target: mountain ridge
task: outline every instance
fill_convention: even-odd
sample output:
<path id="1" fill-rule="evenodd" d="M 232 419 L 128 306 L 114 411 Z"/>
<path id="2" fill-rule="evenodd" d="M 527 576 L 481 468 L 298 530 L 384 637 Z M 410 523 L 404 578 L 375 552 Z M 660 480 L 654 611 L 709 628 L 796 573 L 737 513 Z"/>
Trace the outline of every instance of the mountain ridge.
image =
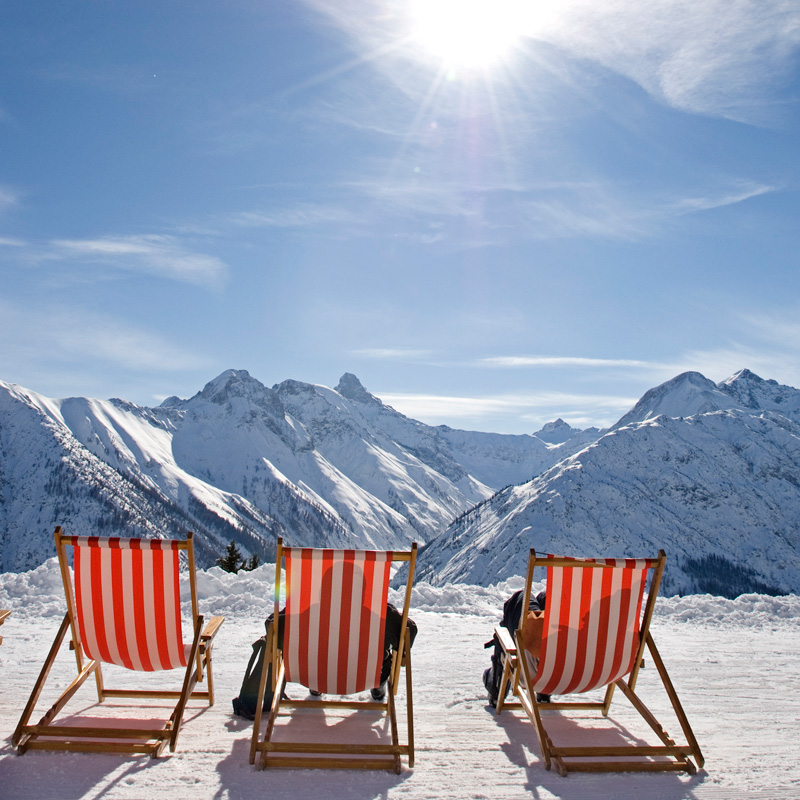
<path id="1" fill-rule="evenodd" d="M 728 563 L 730 585 L 745 591 L 799 592 L 800 583 L 800 392 L 743 370 L 717 385 L 697 373 L 684 373 L 648 391 L 636 405 L 596 441 L 526 483 L 504 489 L 458 518 L 419 555 L 418 576 L 435 584 L 443 582 L 488 583 L 522 572 L 529 548 L 566 555 L 648 556 L 663 548 L 669 553 L 665 590 L 690 594 L 714 585 L 721 562 Z"/>
<path id="2" fill-rule="evenodd" d="M 52 552 L 52 529 L 56 523 L 84 530 L 109 527 L 111 519 L 125 525 L 132 535 L 154 535 L 152 503 L 159 504 L 173 524 L 160 517 L 164 530 L 194 528 L 206 562 L 232 538 L 248 552 L 269 559 L 279 534 L 302 545 L 394 548 L 430 539 L 466 508 L 491 495 L 509 477 L 526 480 L 544 460 L 552 463 L 558 457 L 543 448 L 534 459 L 508 463 L 504 451 L 491 451 L 505 440 L 501 434 L 480 443 L 481 478 L 472 477 L 441 430 L 405 417 L 370 394 L 353 374 L 345 372 L 336 389 L 289 380 L 268 388 L 245 370 L 229 368 L 188 399 L 171 396 L 155 407 L 142 407 L 120 399 L 47 398 L 23 387 L 0 382 L 0 440 L 5 442 L 0 456 L 0 570 L 33 567 Z M 21 473 L 11 468 L 15 453 L 51 451 L 45 467 Z M 60 480 L 55 494 L 47 475 L 62 458 L 64 450 L 73 454 L 71 481 Z M 22 495 L 34 498 L 40 513 L 13 501 Z M 535 448 L 541 444 L 532 436 L 525 441 Z M 14 421 L 26 419 L 24 432 Z"/>
<path id="3" fill-rule="evenodd" d="M 624 555 L 641 548 L 645 555 L 663 547 L 670 558 L 664 586 L 671 591 L 800 591 L 797 520 L 800 515 L 800 391 L 742 370 L 716 385 L 699 373 L 683 373 L 650 390 L 609 430 L 576 430 L 558 418 L 533 434 L 505 435 L 430 426 L 407 417 L 372 395 L 352 373 L 345 373 L 335 388 L 288 379 L 269 388 L 242 369 L 223 371 L 188 400 L 172 396 L 155 407 L 141 407 L 120 399 L 52 398 L 0 381 L 0 570 L 28 569 L 52 555 L 52 530 L 56 523 L 74 531 L 127 532 L 131 535 L 181 535 L 190 528 L 197 534 L 200 565 L 210 565 L 232 538 L 247 553 L 269 561 L 278 535 L 303 546 L 402 548 L 419 541 L 418 575 L 426 580 L 492 583 L 523 571 L 528 547 L 588 555 Z"/>

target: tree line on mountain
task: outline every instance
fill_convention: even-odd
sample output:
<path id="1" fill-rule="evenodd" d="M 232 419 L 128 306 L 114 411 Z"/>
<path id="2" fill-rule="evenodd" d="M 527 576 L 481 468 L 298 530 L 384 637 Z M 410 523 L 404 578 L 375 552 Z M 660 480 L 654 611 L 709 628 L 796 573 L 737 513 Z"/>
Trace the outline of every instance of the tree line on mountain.
<path id="1" fill-rule="evenodd" d="M 683 570 L 694 579 L 697 592 L 733 599 L 743 594 L 762 594 L 772 596 L 786 594 L 783 590 L 765 583 L 757 578 L 754 570 L 742 565 L 736 564 L 723 556 L 715 554 L 711 554 L 695 559 L 687 559 L 683 566 Z"/>

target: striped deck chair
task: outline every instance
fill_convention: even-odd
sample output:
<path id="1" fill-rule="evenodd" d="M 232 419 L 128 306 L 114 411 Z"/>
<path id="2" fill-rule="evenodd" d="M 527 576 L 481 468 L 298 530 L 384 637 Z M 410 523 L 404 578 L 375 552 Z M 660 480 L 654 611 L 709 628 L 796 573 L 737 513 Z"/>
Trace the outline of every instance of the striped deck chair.
<path id="1" fill-rule="evenodd" d="M 409 631 L 407 624 L 416 555 L 416 544 L 407 552 L 388 552 L 284 547 L 281 539 L 277 540 L 274 621 L 267 633 L 267 668 L 262 671 L 251 745 L 250 764 L 260 753 L 259 767 L 275 766 L 401 770 L 401 755 L 407 755 L 410 768 L 414 764 L 413 711 Z M 368 711 L 380 719 L 388 717 L 391 743 L 329 741 L 320 741 L 288 741 L 284 736 L 292 726 L 275 725 L 283 709 L 291 709 L 294 720 L 302 708 Z M 383 700 L 344 699 L 340 696 L 356 694 L 379 687 L 384 653 L 384 633 L 390 572 L 393 562 L 409 561 L 398 649 L 395 653 Z M 400 744 L 395 700 L 401 668 L 405 670 L 407 744 Z M 262 707 L 269 673 L 272 677 L 273 697 L 265 732 L 261 738 Z M 292 700 L 286 696 L 286 683 L 298 683 L 315 693 L 306 699 Z M 285 567 L 285 611 L 279 614 L 282 567 Z"/>
<path id="2" fill-rule="evenodd" d="M 66 536 L 56 527 L 55 540 L 68 609 L 11 741 L 21 754 L 29 749 L 46 749 L 141 753 L 159 756 L 167 744 L 174 751 L 187 700 L 202 699 L 210 705 L 214 703 L 211 658 L 213 640 L 224 618 L 214 616 L 203 631 L 203 617 L 198 615 L 192 532 L 185 540 L 137 539 Z M 178 701 L 162 729 L 136 727 L 134 720 L 103 720 L 103 725 L 55 725 L 55 718 L 91 674 L 95 677 L 99 703 L 108 698 Z M 68 630 L 77 663 L 78 675 L 35 726 L 28 724 Z M 110 689 L 105 686 L 101 666 L 103 662 L 139 672 L 182 670 L 183 688 L 174 690 L 158 689 Z M 193 631 L 190 645 L 183 642 L 179 586 L 179 559 L 181 551 L 187 552 L 192 603 Z M 74 586 L 67 559 L 67 547 L 74 548 Z M 207 691 L 194 690 L 207 677 Z"/>
<path id="3" fill-rule="evenodd" d="M 494 629 L 503 649 L 503 679 L 495 713 L 500 714 L 504 707 L 522 707 L 533 722 L 547 770 L 553 762 L 561 776 L 571 771 L 685 771 L 693 775 L 705 761 L 649 629 L 666 557 L 662 550 L 656 559 L 577 559 L 547 555 L 539 558 L 531 549 L 521 608 L 528 609 L 534 567 L 545 566 L 547 599 L 543 620 L 524 612 L 514 638 L 504 627 Z M 544 721 L 549 711 L 597 710 L 607 717 L 615 688 L 619 688 L 660 740 L 658 746 L 631 742 L 618 745 L 555 745 Z M 677 745 L 634 691 L 646 646 L 687 741 Z M 542 702 L 536 696 L 582 693 L 605 687 L 603 700 Z M 504 702 L 506 687 L 509 682 L 518 701 Z M 642 600 L 649 575 L 651 583 L 646 603 Z"/>

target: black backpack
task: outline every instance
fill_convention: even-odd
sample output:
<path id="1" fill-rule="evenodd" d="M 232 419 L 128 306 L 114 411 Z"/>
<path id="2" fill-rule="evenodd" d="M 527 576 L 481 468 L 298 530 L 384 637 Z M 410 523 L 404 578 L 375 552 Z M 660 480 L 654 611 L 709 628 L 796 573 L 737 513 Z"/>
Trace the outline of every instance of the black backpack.
<path id="1" fill-rule="evenodd" d="M 256 711 L 259 685 L 264 665 L 266 646 L 266 637 L 262 636 L 252 644 L 253 651 L 248 663 L 238 697 L 232 700 L 234 714 L 249 720 L 254 720 Z M 268 668 L 266 688 L 262 710 L 269 711 L 273 696 L 270 664 Z"/>
<path id="2" fill-rule="evenodd" d="M 491 640 L 484 645 L 485 648 L 494 648 L 491 658 L 491 666 L 483 672 L 483 682 L 488 694 L 490 706 L 495 707 L 500 693 L 500 685 L 503 673 L 502 650 L 500 643 L 495 635 Z M 522 613 L 522 590 L 517 590 L 505 601 L 501 625 L 509 630 L 513 640 L 519 626 Z M 544 610 L 546 599 L 546 593 L 541 591 L 538 595 L 529 597 L 529 610 Z M 506 683 L 504 700 L 510 690 L 510 683 Z"/>

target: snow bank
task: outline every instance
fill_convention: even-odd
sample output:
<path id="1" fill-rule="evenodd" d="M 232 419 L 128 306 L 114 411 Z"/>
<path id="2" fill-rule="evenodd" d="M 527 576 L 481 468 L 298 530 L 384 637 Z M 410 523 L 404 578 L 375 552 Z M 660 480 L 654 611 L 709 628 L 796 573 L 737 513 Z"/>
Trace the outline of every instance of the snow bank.
<path id="1" fill-rule="evenodd" d="M 655 617 L 678 622 L 744 627 L 759 627 L 800 620 L 800 597 L 795 595 L 777 596 L 747 594 L 732 600 L 710 595 L 693 595 L 681 597 L 661 597 L 656 605 Z M 272 611 L 275 570 L 274 564 L 266 564 L 252 571 L 233 574 L 216 567 L 197 573 L 198 600 L 204 615 L 220 614 L 232 619 L 239 617 L 267 617 Z M 58 561 L 53 558 L 30 572 L 0 574 L 0 608 L 9 608 L 24 619 L 60 616 L 66 613 Z M 500 583 L 485 587 L 462 584 L 448 584 L 436 587 L 424 582 L 415 585 L 412 594 L 413 610 L 463 615 L 500 616 L 505 599 L 524 584 L 521 577 L 513 577 Z M 189 613 L 189 581 L 184 578 L 180 586 L 185 613 Z M 402 603 L 401 593 L 390 588 L 390 601 L 396 604 Z M 538 591 L 545 587 L 537 582 L 533 590 Z"/>

